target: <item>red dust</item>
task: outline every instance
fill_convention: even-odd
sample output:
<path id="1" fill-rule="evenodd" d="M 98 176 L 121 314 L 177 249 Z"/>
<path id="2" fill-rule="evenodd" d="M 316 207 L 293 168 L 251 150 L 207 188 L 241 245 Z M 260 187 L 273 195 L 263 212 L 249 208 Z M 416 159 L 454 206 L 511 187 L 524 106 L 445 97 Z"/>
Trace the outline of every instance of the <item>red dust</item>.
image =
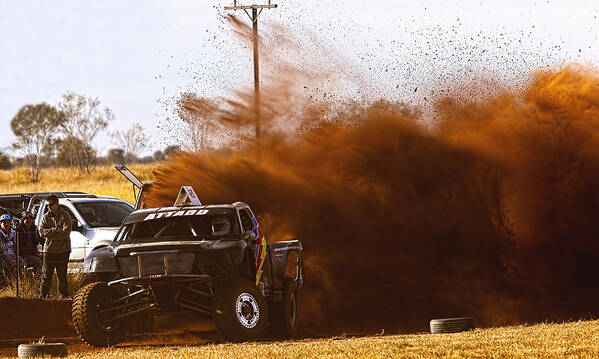
<path id="1" fill-rule="evenodd" d="M 302 296 L 304 326 L 310 334 L 349 332 L 424 330 L 430 318 L 473 315 L 481 327 L 521 322 L 579 318 L 598 315 L 599 288 L 595 283 L 599 267 L 599 220 L 599 77 L 597 69 L 572 66 L 559 71 L 535 72 L 528 87 L 521 93 L 507 92 L 468 104 L 457 98 L 439 100 L 436 111 L 440 122 L 433 131 L 418 125 L 420 110 L 383 100 L 367 106 L 353 106 L 316 118 L 309 129 L 290 134 L 272 133 L 259 141 L 249 141 L 240 148 L 179 155 L 156 172 L 156 180 L 148 201 L 155 205 L 171 205 L 180 185 L 193 184 L 204 203 L 247 202 L 255 210 L 270 242 L 296 237 L 304 243 L 306 264 L 306 286 Z M 247 111 L 238 111 L 237 116 L 247 116 Z M 323 104 L 323 110 L 336 107 Z"/>

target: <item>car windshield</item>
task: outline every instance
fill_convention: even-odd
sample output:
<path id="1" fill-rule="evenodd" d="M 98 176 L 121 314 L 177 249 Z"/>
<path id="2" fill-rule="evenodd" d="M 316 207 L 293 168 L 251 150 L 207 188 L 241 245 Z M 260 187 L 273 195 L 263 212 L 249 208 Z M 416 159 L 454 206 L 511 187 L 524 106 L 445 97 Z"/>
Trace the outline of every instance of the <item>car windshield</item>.
<path id="1" fill-rule="evenodd" d="M 212 210 L 194 211 L 195 215 L 187 215 L 163 217 L 128 224 L 124 235 L 118 236 L 118 240 L 125 240 L 126 243 L 151 242 L 158 242 L 163 241 L 167 238 L 176 238 L 179 240 L 201 240 L 211 238 L 233 237 L 239 234 L 239 227 L 236 218 L 235 211 L 231 209 L 218 209 Z"/>
<path id="2" fill-rule="evenodd" d="M 116 227 L 120 226 L 126 217 L 134 210 L 132 206 L 126 203 L 110 201 L 104 202 L 87 202 L 74 204 L 75 206 L 84 219 L 90 227 Z"/>

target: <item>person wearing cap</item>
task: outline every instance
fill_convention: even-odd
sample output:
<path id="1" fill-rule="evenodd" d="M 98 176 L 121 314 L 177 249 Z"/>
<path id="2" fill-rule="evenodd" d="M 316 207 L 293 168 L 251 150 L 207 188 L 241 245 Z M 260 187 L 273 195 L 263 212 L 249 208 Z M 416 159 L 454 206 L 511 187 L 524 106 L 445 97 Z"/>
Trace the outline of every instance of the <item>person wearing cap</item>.
<path id="1" fill-rule="evenodd" d="M 67 271 L 68 261 L 71 249 L 70 240 L 70 234 L 72 227 L 72 219 L 70 215 L 58 205 L 58 198 L 54 195 L 49 195 L 46 199 L 49 210 L 42 218 L 39 230 L 39 235 L 45 239 L 43 250 L 42 271 L 42 279 L 40 289 L 40 298 L 47 298 L 49 293 L 52 277 L 55 269 L 56 270 L 58 282 L 58 289 L 62 298 L 69 298 L 67 278 Z"/>
<path id="2" fill-rule="evenodd" d="M 42 262 L 40 258 L 40 254 L 38 251 L 38 245 L 41 243 L 37 227 L 33 222 L 33 213 L 26 211 L 21 216 L 21 224 L 17 227 L 16 234 L 19 240 L 19 254 L 25 261 L 27 265 L 33 267 L 36 272 L 41 268 Z"/>
<path id="3" fill-rule="evenodd" d="M 3 268 L 4 272 L 10 275 L 14 274 L 16 269 L 17 263 L 24 264 L 23 261 L 16 257 L 14 243 L 16 236 L 15 230 L 11 228 L 11 217 L 9 214 L 0 215 L 0 260 L 3 264 Z"/>

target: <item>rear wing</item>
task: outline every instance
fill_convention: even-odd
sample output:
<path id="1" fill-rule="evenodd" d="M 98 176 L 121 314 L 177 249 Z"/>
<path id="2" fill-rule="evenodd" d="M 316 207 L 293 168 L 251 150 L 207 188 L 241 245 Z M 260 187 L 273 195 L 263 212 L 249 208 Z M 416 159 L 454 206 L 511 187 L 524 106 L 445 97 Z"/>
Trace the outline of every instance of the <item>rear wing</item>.
<path id="1" fill-rule="evenodd" d="M 151 183 L 145 183 L 140 180 L 127 166 L 123 165 L 119 165 L 114 167 L 118 171 L 127 179 L 132 183 L 133 194 L 135 199 L 135 209 L 137 210 L 145 207 L 144 198 L 144 189 L 148 189 Z"/>

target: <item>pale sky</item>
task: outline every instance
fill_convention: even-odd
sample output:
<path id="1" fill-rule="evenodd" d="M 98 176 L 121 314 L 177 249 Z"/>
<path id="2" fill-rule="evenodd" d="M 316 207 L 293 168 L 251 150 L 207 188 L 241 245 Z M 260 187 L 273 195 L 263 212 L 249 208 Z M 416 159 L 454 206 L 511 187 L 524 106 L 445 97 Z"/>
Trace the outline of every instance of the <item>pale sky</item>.
<path id="1" fill-rule="evenodd" d="M 9 147 L 13 139 L 9 123 L 22 105 L 44 102 L 55 104 L 67 90 L 100 98 L 103 104 L 113 110 L 116 118 L 109 130 L 125 128 L 136 122 L 144 126 L 152 144 L 149 152 L 177 142 L 173 135 L 162 132 L 165 124 L 176 120 L 174 100 L 182 91 L 193 90 L 204 96 L 227 96 L 235 89 L 252 84 L 251 54 L 233 35 L 223 19 L 225 12 L 222 8 L 233 1 L 199 0 L 0 0 L 0 133 L 0 149 Z M 437 1 L 356 1 L 279 0 L 279 9 L 264 11 L 261 22 L 277 21 L 299 36 L 315 36 L 351 68 L 348 75 L 364 78 L 365 93 L 372 97 L 380 96 L 420 103 L 432 92 L 452 83 L 473 78 L 480 73 L 496 76 L 507 82 L 522 82 L 531 70 L 566 62 L 583 62 L 599 64 L 599 6 L 596 1 L 571 0 L 567 1 Z M 101 153 L 114 146 L 107 135 L 103 135 L 93 144 Z"/>

